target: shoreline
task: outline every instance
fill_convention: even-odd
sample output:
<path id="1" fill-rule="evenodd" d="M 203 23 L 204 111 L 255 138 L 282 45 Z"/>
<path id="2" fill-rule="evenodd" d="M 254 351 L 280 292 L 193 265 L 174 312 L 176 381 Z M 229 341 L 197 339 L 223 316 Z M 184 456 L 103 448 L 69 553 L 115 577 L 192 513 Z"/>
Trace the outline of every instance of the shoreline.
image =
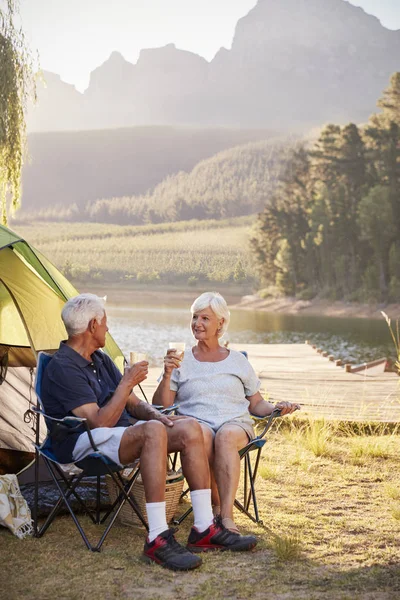
<path id="1" fill-rule="evenodd" d="M 341 318 L 384 319 L 380 311 L 384 311 L 392 320 L 400 319 L 400 303 L 384 304 L 364 304 L 351 302 L 322 300 L 318 299 L 308 300 L 300 300 L 292 297 L 272 298 L 262 299 L 254 294 L 243 295 L 244 290 L 232 287 L 228 288 L 221 286 L 219 290 L 227 301 L 230 309 L 250 311 L 250 310 L 293 315 L 318 316 Z M 167 287 L 159 286 L 149 286 L 103 285 L 99 284 L 86 289 L 80 285 L 80 292 L 89 291 L 101 296 L 106 295 L 109 303 L 115 305 L 132 305 L 169 306 L 189 306 L 205 289 L 178 288 L 172 285 Z"/>
<path id="2" fill-rule="evenodd" d="M 383 320 L 384 318 L 380 311 L 384 311 L 391 319 L 395 320 L 400 318 L 400 304 L 381 304 L 377 303 L 371 304 L 363 304 L 351 302 L 314 299 L 305 301 L 290 297 L 262 299 L 255 295 L 242 296 L 241 302 L 229 306 L 233 309 L 250 310 L 296 315 L 333 317 L 336 318 L 358 318 Z"/>

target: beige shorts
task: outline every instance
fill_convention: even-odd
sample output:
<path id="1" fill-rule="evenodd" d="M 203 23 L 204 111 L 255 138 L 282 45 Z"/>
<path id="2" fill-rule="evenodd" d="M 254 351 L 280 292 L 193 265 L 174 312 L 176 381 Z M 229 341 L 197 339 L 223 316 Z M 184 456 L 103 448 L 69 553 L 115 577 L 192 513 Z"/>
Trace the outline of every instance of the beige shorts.
<path id="1" fill-rule="evenodd" d="M 209 425 L 209 424 L 199 420 L 199 423 L 208 427 L 213 433 L 214 437 L 219 430 L 225 425 L 229 424 L 229 425 L 233 424 L 238 426 L 243 429 L 246 433 L 250 442 L 250 440 L 254 439 L 255 435 L 253 427 L 250 423 L 239 418 L 235 418 L 225 422 L 221 426 L 214 428 Z"/>

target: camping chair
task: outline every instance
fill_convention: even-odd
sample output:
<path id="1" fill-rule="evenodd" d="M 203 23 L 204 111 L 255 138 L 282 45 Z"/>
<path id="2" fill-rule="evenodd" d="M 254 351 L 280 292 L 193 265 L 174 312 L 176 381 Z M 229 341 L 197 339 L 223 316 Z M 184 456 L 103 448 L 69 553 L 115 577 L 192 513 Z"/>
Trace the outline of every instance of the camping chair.
<path id="1" fill-rule="evenodd" d="M 274 419 L 280 416 L 281 412 L 279 409 L 275 409 L 268 417 L 260 417 L 251 415 L 256 423 L 264 423 L 264 428 L 258 435 L 239 451 L 240 460 L 244 462 L 243 493 L 243 502 L 236 498 L 234 502 L 235 506 L 255 523 L 263 526 L 263 523 L 259 516 L 255 485 L 262 449 L 266 442 L 265 436 L 272 424 Z M 174 524 L 179 525 L 194 510 L 190 506 L 179 518 L 174 520 Z M 254 464 L 252 464 L 251 457 L 251 452 L 255 452 Z M 190 491 L 186 488 L 182 493 L 182 498 Z"/>
<path id="2" fill-rule="evenodd" d="M 135 473 L 128 481 L 124 481 L 120 473 L 121 467 L 112 461 L 98 450 L 95 445 L 86 419 L 68 416 L 63 419 L 56 419 L 45 414 L 41 399 L 41 385 L 44 372 L 53 356 L 40 351 L 38 356 L 35 386 L 38 402 L 37 407 L 34 411 L 37 416 L 35 455 L 35 492 L 33 512 L 34 528 L 34 535 L 39 538 L 44 534 L 60 510 L 63 505 L 67 508 L 80 534 L 88 549 L 95 552 L 99 551 L 124 504 L 129 503 L 143 525 L 148 531 L 148 526 L 130 493 L 139 473 L 139 468 L 137 464 Z M 68 427 L 72 432 L 78 429 L 86 428 L 93 449 L 93 453 L 72 465 L 63 465 L 59 463 L 53 454 L 50 434 L 54 427 Z M 59 493 L 59 498 L 41 527 L 38 526 L 39 476 L 39 460 L 41 456 Z M 79 505 L 95 524 L 103 524 L 109 519 L 100 538 L 96 544 L 91 544 L 80 523 L 71 504 L 72 496 L 76 499 Z M 116 499 L 101 518 L 100 492 L 101 488 L 101 476 L 108 474 L 114 482 L 119 493 Z M 95 510 L 89 508 L 78 493 L 78 485 L 83 483 L 85 477 L 97 477 L 96 502 Z M 39 424 L 42 415 L 47 426 L 48 434 L 46 440 L 40 445 L 39 440 Z M 76 467 L 73 470 L 67 467 Z"/>

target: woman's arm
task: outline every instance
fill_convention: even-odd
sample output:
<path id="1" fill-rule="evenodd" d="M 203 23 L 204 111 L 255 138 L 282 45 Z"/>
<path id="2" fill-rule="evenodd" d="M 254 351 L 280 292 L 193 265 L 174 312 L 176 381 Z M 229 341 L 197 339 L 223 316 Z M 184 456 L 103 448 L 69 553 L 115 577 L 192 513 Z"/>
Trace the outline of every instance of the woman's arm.
<path id="1" fill-rule="evenodd" d="M 175 400 L 176 392 L 170 389 L 170 378 L 166 377 L 164 374 L 162 379 L 157 388 L 153 396 L 152 403 L 155 405 L 161 405 L 165 408 L 173 405 Z"/>
<path id="2" fill-rule="evenodd" d="M 179 355 L 175 354 L 173 350 L 168 350 L 167 354 L 164 358 L 164 370 L 162 378 L 153 396 L 152 403 L 156 405 L 161 405 L 166 408 L 174 404 L 176 393 L 177 392 L 170 389 L 170 384 L 172 372 L 175 368 L 179 368 L 181 361 Z"/>
<path id="3" fill-rule="evenodd" d="M 292 413 L 296 410 L 300 409 L 300 405 L 288 402 L 283 401 L 279 402 L 275 405 L 263 399 L 259 391 L 257 393 L 246 398 L 249 400 L 249 411 L 250 413 L 260 417 L 269 416 L 276 407 L 281 411 L 281 416 Z"/>

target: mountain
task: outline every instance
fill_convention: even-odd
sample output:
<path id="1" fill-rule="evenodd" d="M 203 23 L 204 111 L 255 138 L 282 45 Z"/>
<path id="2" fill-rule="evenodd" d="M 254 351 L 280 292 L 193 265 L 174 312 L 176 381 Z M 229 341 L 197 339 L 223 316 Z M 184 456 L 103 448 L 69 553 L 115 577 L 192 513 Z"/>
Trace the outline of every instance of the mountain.
<path id="1" fill-rule="evenodd" d="M 382 26 L 377 18 L 343 0 L 259 0 L 256 6 L 237 23 L 231 50 L 221 49 L 210 63 L 193 53 L 177 49 L 173 44 L 160 48 L 142 50 L 136 64 L 129 63 L 117 52 L 113 52 L 108 60 L 92 72 L 88 89 L 81 94 L 52 74 L 45 74 L 47 89 L 39 89 L 39 105 L 28 114 L 28 130 L 33 131 L 106 128 L 147 124 L 170 125 L 257 127 L 302 131 L 329 121 L 343 123 L 350 121 L 363 122 L 375 110 L 376 100 L 387 85 L 391 74 L 400 70 L 400 31 L 391 31 Z"/>
<path id="2" fill-rule="evenodd" d="M 198 162 L 223 150 L 246 143 L 271 138 L 273 134 L 265 130 L 239 130 L 219 128 L 159 127 L 153 126 L 92 131 L 33 133 L 28 136 L 30 160 L 24 167 L 22 186 L 23 190 L 22 209 L 18 213 L 18 219 L 26 212 L 35 212 L 48 207 L 69 207 L 74 203 L 80 208 L 97 199 L 142 194 L 153 188 L 167 176 L 182 171 L 190 171 Z"/>

